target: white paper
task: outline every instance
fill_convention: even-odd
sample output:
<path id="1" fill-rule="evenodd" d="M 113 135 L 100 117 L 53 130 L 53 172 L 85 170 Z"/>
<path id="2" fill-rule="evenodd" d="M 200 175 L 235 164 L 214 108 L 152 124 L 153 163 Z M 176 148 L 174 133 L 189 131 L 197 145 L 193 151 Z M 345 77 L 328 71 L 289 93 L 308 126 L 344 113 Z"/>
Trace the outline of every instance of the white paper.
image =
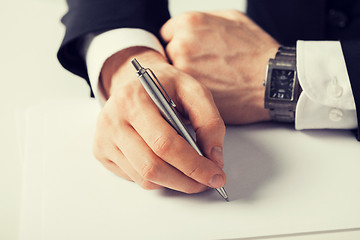
<path id="1" fill-rule="evenodd" d="M 25 170 L 26 174 L 25 181 L 29 181 L 24 190 L 24 194 L 21 239 L 174 239 L 219 239 L 240 238 L 345 229 L 360 228 L 360 156 L 360 145 L 350 131 L 317 130 L 313 131 L 296 131 L 290 126 L 278 124 L 258 124 L 247 126 L 227 128 L 224 151 L 227 180 L 226 189 L 231 201 L 227 204 L 214 190 L 199 194 L 189 195 L 169 190 L 147 191 L 108 172 L 92 155 L 92 144 L 98 110 L 98 103 L 88 100 L 73 101 L 50 103 L 42 107 L 42 116 L 33 113 L 29 115 L 32 123 L 42 119 L 44 124 L 34 126 L 31 137 L 28 141 Z M 37 209 L 41 208 L 41 219 L 33 219 L 34 211 L 28 211 L 31 206 Z M 30 226 L 41 230 L 31 230 L 32 234 L 28 234 Z M 43 180 L 31 181 L 34 176 Z M 32 168 L 41 164 L 43 169 Z M 34 141 L 42 145 L 34 147 Z M 37 225 L 32 221 L 42 221 Z"/>

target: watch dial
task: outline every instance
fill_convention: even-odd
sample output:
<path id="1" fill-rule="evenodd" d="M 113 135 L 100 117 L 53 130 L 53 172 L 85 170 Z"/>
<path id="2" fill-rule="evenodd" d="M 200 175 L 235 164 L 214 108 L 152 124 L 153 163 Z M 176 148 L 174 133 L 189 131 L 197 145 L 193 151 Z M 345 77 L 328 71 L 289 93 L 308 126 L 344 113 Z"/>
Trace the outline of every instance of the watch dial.
<path id="1" fill-rule="evenodd" d="M 270 94 L 270 98 L 276 99 L 291 100 L 292 100 L 293 96 L 293 88 L 295 72 L 292 70 L 273 69 L 272 72 L 271 79 Z"/>

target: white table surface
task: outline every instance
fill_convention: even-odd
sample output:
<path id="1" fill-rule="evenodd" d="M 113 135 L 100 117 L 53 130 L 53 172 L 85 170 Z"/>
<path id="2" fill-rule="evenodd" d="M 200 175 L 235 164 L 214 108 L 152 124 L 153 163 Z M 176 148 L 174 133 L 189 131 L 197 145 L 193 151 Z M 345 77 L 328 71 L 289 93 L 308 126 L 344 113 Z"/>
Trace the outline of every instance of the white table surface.
<path id="1" fill-rule="evenodd" d="M 360 148 L 351 131 L 296 131 L 291 127 L 273 123 L 267 123 L 235 127 L 228 126 L 224 144 L 224 170 L 227 175 L 227 183 L 225 187 L 230 197 L 230 202 L 224 202 L 215 190 L 199 194 L 189 195 L 167 190 L 145 191 L 135 184 L 121 179 L 108 171 L 95 159 L 92 153 L 93 138 L 95 133 L 96 117 L 100 110 L 97 101 L 68 99 L 60 101 L 51 101 L 28 110 L 24 128 L 24 172 L 21 231 L 21 240 L 32 240 L 123 239 L 226 239 L 237 238 L 241 239 L 315 232 L 326 232 L 336 230 L 349 231 L 360 230 L 360 188 L 356 187 L 360 177 L 358 173 Z"/>
<path id="2" fill-rule="evenodd" d="M 56 59 L 56 52 L 61 40 L 64 30 L 59 21 L 61 14 L 66 11 L 65 1 L 55 0 L 2 0 L 0 10 L 0 26 L 2 30 L 0 41 L 0 68 L 1 72 L 0 103 L 1 114 L 0 121 L 0 204 L 0 239 L 8 240 L 17 239 L 19 224 L 19 207 L 21 195 L 22 168 L 20 158 L 21 154 L 17 141 L 17 134 L 16 113 L 30 106 L 49 99 L 81 97 L 86 97 L 90 94 L 85 81 L 63 70 Z"/>
<path id="3" fill-rule="evenodd" d="M 84 81 L 68 72 L 63 70 L 56 58 L 56 53 L 64 33 L 64 29 L 59 20 L 62 15 L 66 10 L 65 0 L 2 0 L 0 11 L 0 26 L 2 30 L 0 41 L 0 68 L 1 72 L 0 107 L 2 114 L 0 118 L 0 144 L 1 148 L 0 155 L 0 239 L 11 240 L 18 238 L 19 220 L 22 180 L 21 151 L 18 144 L 17 114 L 28 107 L 52 99 L 75 98 L 86 98 L 89 94 L 89 89 Z M 277 237 L 277 239 L 360 239 L 360 231 L 354 231 L 323 233 Z M 216 6 L 209 5 L 207 0 L 197 1 L 195 6 L 193 1 L 186 0 L 172 4 L 173 13 L 177 14 L 187 9 L 190 4 L 193 9 L 214 9 Z M 229 8 L 234 4 L 238 4 L 236 0 L 221 2 L 221 8 Z"/>

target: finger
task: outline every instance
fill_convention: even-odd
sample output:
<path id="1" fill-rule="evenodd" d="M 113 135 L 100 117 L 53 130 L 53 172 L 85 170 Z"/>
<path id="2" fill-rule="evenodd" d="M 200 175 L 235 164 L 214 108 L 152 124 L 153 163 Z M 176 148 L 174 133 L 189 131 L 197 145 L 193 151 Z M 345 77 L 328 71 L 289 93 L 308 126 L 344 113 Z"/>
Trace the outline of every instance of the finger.
<path id="1" fill-rule="evenodd" d="M 129 162 L 136 171 L 138 175 L 145 180 L 168 188 L 187 193 L 197 193 L 206 190 L 206 186 L 183 174 L 182 172 L 163 161 L 157 156 L 153 152 L 149 147 L 134 129 L 129 127 L 122 131 L 122 136 L 128 136 L 125 138 L 121 137 L 117 138 L 118 144 L 122 146 L 122 151 L 126 158 L 130 160 Z M 151 123 L 152 133 L 154 129 Z"/>
<path id="2" fill-rule="evenodd" d="M 222 187 L 225 183 L 226 179 L 225 173 L 214 163 L 208 159 L 199 155 L 194 148 L 171 127 L 160 114 L 159 111 L 152 109 L 156 106 L 152 104 L 150 106 L 143 110 L 145 115 L 147 118 L 138 117 L 132 120 L 132 124 L 134 128 L 142 137 L 146 143 L 157 156 L 189 177 L 204 185 L 216 188 Z M 149 119 L 151 119 L 151 124 L 149 124 Z"/>
<path id="3" fill-rule="evenodd" d="M 111 150 L 110 153 L 114 147 L 109 141 L 103 134 L 100 134 L 104 132 L 102 131 L 96 131 L 96 135 L 93 147 L 93 152 L 95 157 L 105 168 L 119 176 L 127 180 L 132 181 L 132 179 L 117 165 L 111 160 L 108 158 L 109 150 Z"/>
<path id="4" fill-rule="evenodd" d="M 109 156 L 110 156 L 112 160 L 122 172 L 126 173 L 126 175 L 128 175 L 130 179 L 145 189 L 150 190 L 162 188 L 163 187 L 159 185 L 151 182 L 141 177 L 129 162 L 128 160 L 120 150 L 117 146 L 114 145 L 114 146 L 110 152 L 109 151 Z"/>
<path id="5" fill-rule="evenodd" d="M 106 161 L 101 161 L 105 168 L 119 176 L 129 181 L 133 181 L 121 168 L 112 161 L 108 159 L 104 160 Z"/>
<path id="6" fill-rule="evenodd" d="M 208 15 L 208 14 L 200 12 L 195 11 L 191 12 L 184 13 L 176 17 L 174 17 L 170 19 L 164 24 L 160 30 L 160 34 L 165 41 L 169 42 L 173 39 L 175 34 L 182 33 L 190 33 L 192 28 L 195 26 L 199 25 L 204 24 L 204 17 Z"/>
<path id="7" fill-rule="evenodd" d="M 206 156 L 218 164 L 222 169 L 223 165 L 223 155 L 222 151 L 225 134 L 225 125 L 220 115 L 210 92 L 205 86 L 195 81 L 184 80 L 177 88 L 178 99 L 181 103 L 185 112 L 187 114 L 196 133 L 197 142 Z M 190 83 L 185 83 L 187 81 Z"/>
<path id="8" fill-rule="evenodd" d="M 174 35 L 174 18 L 171 18 L 162 26 L 160 30 L 160 34 L 164 41 L 166 42 L 170 42 Z"/>

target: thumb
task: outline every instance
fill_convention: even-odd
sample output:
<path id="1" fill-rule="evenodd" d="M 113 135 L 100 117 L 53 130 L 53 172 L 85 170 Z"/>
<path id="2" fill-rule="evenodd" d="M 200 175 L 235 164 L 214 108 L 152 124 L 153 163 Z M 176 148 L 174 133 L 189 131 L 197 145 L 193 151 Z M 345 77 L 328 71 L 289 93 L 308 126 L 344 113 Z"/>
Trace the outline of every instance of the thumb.
<path id="1" fill-rule="evenodd" d="M 223 145 L 225 133 L 225 128 L 222 118 L 214 119 L 195 129 L 196 133 L 197 143 L 202 150 L 204 155 L 211 160 L 221 168 L 223 168 L 224 164 L 223 151 Z"/>
<path id="2" fill-rule="evenodd" d="M 189 76 L 183 78 L 177 89 L 177 96 L 181 97 L 181 99 L 176 99 L 182 104 L 183 110 L 188 116 L 191 123 L 196 133 L 196 140 L 204 155 L 215 163 L 221 168 L 223 167 L 223 145 L 226 129 L 223 121 L 213 99 L 211 92 L 203 85 Z"/>

